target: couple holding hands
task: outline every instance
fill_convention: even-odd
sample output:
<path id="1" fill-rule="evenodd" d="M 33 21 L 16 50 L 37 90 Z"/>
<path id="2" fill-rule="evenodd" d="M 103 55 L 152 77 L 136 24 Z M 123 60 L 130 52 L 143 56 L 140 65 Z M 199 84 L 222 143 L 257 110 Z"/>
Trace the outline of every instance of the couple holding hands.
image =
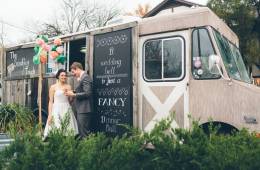
<path id="1" fill-rule="evenodd" d="M 92 81 L 90 77 L 83 69 L 82 65 L 76 61 L 70 66 L 71 72 L 78 82 L 78 86 L 73 91 L 69 84 L 67 84 L 67 72 L 63 69 L 59 69 L 57 73 L 56 72 L 56 77 L 58 81 L 50 87 L 49 92 L 48 117 L 45 129 L 44 130 L 44 140 L 47 137 L 52 127 L 60 128 L 62 121 L 64 121 L 65 117 L 68 116 L 69 120 L 67 129 L 71 131 L 76 135 L 79 135 L 80 139 L 88 135 L 90 131 L 92 118 L 92 86 Z"/>

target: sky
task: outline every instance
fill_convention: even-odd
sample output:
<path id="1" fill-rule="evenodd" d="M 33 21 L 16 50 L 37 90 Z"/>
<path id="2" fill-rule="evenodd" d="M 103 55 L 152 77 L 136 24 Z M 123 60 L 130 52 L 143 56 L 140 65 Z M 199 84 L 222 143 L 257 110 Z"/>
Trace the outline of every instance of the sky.
<path id="1" fill-rule="evenodd" d="M 38 22 L 43 22 L 49 20 L 53 13 L 59 9 L 60 1 L 62 0 L 0 0 L 0 35 L 3 31 L 4 39 L 4 44 L 15 44 L 22 40 L 26 40 L 29 37 L 33 36 L 35 31 L 32 29 L 32 25 L 34 25 Z M 149 3 L 152 8 L 164 0 L 120 0 L 119 5 L 125 12 L 130 12 L 134 10 L 140 4 L 144 4 Z M 208 0 L 187 0 L 189 1 L 205 5 Z M 107 1 L 105 0 L 98 0 L 101 1 Z"/>

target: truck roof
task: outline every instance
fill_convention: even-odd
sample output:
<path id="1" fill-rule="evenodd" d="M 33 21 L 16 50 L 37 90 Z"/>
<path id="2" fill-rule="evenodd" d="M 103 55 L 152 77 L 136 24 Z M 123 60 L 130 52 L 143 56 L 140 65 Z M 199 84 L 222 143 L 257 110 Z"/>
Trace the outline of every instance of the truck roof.
<path id="1" fill-rule="evenodd" d="M 180 30 L 199 27 L 206 26 L 211 26 L 217 30 L 235 44 L 238 45 L 238 38 L 236 34 L 225 24 L 223 20 L 222 20 L 207 7 L 194 7 L 196 8 L 191 8 L 184 10 L 174 12 L 160 15 L 157 15 L 153 17 L 145 18 L 139 22 L 139 33 L 141 36 L 146 35 L 163 32 L 168 32 L 174 30 Z"/>
<path id="2" fill-rule="evenodd" d="M 207 7 L 197 7 L 193 8 L 189 8 L 184 10 L 174 12 L 141 19 L 133 22 L 110 25 L 104 27 L 96 28 L 91 30 L 79 32 L 58 36 L 60 38 L 64 41 L 74 40 L 75 39 L 83 38 L 87 35 L 91 34 L 95 34 L 117 30 L 121 28 L 133 27 L 139 25 L 138 30 L 139 28 L 139 36 L 143 36 L 147 35 L 173 31 L 176 30 L 181 30 L 205 26 L 211 26 L 217 30 L 226 37 L 233 43 L 238 46 L 239 42 L 237 35 L 215 14 Z M 17 48 L 26 48 L 34 46 L 34 42 L 28 42 L 30 43 L 25 43 L 13 46 L 6 48 L 7 50 L 11 50 Z M 54 37 L 49 40 L 53 40 L 57 37 Z"/>

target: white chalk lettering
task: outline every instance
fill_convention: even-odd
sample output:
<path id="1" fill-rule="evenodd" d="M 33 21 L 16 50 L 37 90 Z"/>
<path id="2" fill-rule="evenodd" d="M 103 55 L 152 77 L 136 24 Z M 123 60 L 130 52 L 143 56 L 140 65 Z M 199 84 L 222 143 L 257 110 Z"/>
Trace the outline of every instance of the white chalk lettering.
<path id="1" fill-rule="evenodd" d="M 106 124 L 106 128 L 105 131 L 107 132 L 116 133 L 117 131 L 116 125 L 112 125 Z"/>
<path id="2" fill-rule="evenodd" d="M 111 84 L 115 84 L 115 78 L 111 79 L 108 77 L 106 85 L 107 86 Z"/>
<path id="3" fill-rule="evenodd" d="M 109 55 L 111 55 L 109 56 L 114 55 L 114 47 L 110 47 L 109 50 Z"/>
<path id="4" fill-rule="evenodd" d="M 105 116 L 101 116 L 101 123 L 104 124 L 119 124 L 120 120 L 121 119 L 117 119 L 109 118 Z"/>
<path id="5" fill-rule="evenodd" d="M 11 58 L 15 63 L 17 59 L 17 53 L 16 55 L 14 51 L 12 51 L 10 52 Z"/>
<path id="6" fill-rule="evenodd" d="M 110 75 L 114 75 L 115 73 L 115 68 L 113 65 L 111 68 L 105 67 L 104 74 Z"/>
<path id="7" fill-rule="evenodd" d="M 18 62 L 17 60 L 16 65 L 16 67 L 22 67 L 29 66 L 29 62 L 27 59 L 27 62 L 25 58 L 22 58 L 22 60 Z"/>
<path id="8" fill-rule="evenodd" d="M 101 106 L 109 106 L 124 107 L 125 105 L 125 103 L 127 98 L 98 98 L 98 105 Z"/>
<path id="9" fill-rule="evenodd" d="M 109 58 L 108 60 L 102 61 L 100 63 L 101 66 L 117 66 L 115 67 L 120 68 L 121 66 L 121 61 L 122 63 L 121 59 L 117 60 L 114 58 Z"/>

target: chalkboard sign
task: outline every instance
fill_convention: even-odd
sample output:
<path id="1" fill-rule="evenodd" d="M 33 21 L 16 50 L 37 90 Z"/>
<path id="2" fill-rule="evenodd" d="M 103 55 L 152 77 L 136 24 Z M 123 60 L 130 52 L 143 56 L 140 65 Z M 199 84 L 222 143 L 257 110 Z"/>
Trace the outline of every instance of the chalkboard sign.
<path id="1" fill-rule="evenodd" d="M 33 48 L 21 48 L 11 51 L 7 51 L 6 54 L 6 74 L 7 78 L 14 79 L 18 78 L 22 78 L 25 76 L 30 75 L 34 75 L 38 73 L 38 66 L 33 63 L 33 57 L 35 54 Z"/>
<path id="2" fill-rule="evenodd" d="M 125 132 L 125 128 L 120 125 L 132 125 L 132 116 L 133 118 L 132 109 L 132 58 L 131 53 L 132 49 L 131 40 L 131 28 L 123 30 L 96 35 L 94 37 L 94 72 L 93 77 L 94 87 L 93 87 L 95 96 L 94 97 L 94 105 L 95 111 L 98 116 L 97 121 L 98 126 L 100 131 L 112 136 L 121 135 Z"/>

